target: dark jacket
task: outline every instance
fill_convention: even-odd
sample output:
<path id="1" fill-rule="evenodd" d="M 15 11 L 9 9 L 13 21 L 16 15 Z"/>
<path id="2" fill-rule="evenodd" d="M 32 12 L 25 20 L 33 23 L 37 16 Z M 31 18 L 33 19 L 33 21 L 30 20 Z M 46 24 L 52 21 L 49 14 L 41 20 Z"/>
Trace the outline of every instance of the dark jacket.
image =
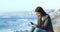
<path id="1" fill-rule="evenodd" d="M 49 15 L 44 16 L 45 20 L 42 22 L 45 22 L 41 25 L 39 24 L 37 25 L 38 29 L 40 27 L 42 29 L 46 30 L 48 32 L 54 32 L 53 29 L 51 19 Z M 38 24 L 40 22 L 40 17 L 38 20 Z"/>

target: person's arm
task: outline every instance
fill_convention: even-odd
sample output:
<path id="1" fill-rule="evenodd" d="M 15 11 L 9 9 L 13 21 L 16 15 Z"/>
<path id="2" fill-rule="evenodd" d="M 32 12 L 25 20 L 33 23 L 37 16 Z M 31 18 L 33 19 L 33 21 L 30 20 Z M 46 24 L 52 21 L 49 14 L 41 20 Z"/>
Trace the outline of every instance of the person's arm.
<path id="1" fill-rule="evenodd" d="M 36 27 L 36 26 L 33 22 L 29 22 L 33 25 L 32 26 L 31 32 L 35 32 L 34 31 Z"/>

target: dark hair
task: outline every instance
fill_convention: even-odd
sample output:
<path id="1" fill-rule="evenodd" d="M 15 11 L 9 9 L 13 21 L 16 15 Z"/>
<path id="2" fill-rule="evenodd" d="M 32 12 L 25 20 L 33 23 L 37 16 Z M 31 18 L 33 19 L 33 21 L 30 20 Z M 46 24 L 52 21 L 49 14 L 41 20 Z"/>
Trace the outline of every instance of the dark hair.
<path id="1" fill-rule="evenodd" d="M 35 12 L 39 12 L 43 14 L 43 16 L 47 15 L 47 14 L 43 9 L 42 7 L 37 7 L 35 10 Z"/>

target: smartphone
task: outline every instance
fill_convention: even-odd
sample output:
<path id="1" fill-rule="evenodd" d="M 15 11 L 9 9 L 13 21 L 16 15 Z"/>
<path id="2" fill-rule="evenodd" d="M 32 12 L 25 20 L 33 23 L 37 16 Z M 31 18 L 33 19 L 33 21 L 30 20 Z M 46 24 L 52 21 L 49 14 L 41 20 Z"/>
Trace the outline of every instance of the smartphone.
<path id="1" fill-rule="evenodd" d="M 29 22 L 33 25 L 35 24 L 33 22 Z"/>

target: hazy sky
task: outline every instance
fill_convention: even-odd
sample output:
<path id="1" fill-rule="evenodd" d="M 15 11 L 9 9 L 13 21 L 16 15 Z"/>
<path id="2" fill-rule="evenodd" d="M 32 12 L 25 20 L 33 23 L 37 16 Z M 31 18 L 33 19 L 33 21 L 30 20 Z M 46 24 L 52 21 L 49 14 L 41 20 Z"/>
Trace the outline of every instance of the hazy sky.
<path id="1" fill-rule="evenodd" d="M 24 10 L 30 11 L 34 10 L 37 6 L 41 6 L 45 9 L 51 9 L 60 8 L 60 3 L 59 5 L 60 1 L 60 0 L 0 0 L 0 12 L 5 12 L 18 11 L 26 11 Z"/>

